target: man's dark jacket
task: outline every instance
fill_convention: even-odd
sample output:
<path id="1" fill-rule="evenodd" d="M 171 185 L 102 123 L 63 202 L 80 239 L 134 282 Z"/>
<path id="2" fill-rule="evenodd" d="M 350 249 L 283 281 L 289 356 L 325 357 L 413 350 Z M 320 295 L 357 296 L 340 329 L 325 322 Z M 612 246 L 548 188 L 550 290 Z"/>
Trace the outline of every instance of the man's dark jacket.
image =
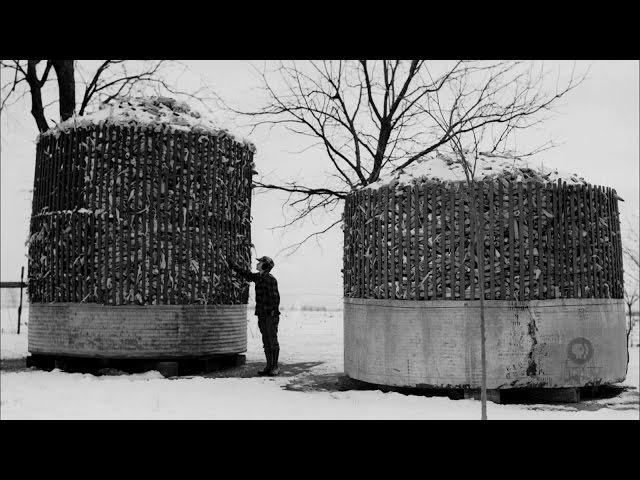
<path id="1" fill-rule="evenodd" d="M 279 307 L 280 299 L 277 282 L 274 276 L 270 272 L 254 273 L 243 269 L 234 265 L 230 265 L 236 272 L 249 281 L 255 282 L 256 302 L 255 314 L 258 316 L 280 315 Z"/>

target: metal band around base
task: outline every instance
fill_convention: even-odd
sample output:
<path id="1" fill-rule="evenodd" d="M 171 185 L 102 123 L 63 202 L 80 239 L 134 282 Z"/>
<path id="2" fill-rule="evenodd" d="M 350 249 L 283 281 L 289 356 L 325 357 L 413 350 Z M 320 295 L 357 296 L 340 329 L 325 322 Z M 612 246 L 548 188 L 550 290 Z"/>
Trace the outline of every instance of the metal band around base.
<path id="1" fill-rule="evenodd" d="M 485 300 L 487 372 L 487 388 L 543 387 L 547 388 L 574 387 L 623 381 L 626 375 L 627 359 L 624 310 L 623 301 L 618 299 L 567 299 L 521 302 Z M 349 377 L 371 383 L 396 386 L 450 388 L 479 388 L 481 384 L 480 301 L 417 301 L 344 298 L 344 358 L 345 372 Z"/>
<path id="2" fill-rule="evenodd" d="M 175 358 L 246 352 L 247 346 L 247 304 L 233 305 L 189 305 L 115 306 L 75 303 L 32 303 L 30 307 L 28 338 L 28 350 L 33 354 L 50 354 L 104 358 Z"/>

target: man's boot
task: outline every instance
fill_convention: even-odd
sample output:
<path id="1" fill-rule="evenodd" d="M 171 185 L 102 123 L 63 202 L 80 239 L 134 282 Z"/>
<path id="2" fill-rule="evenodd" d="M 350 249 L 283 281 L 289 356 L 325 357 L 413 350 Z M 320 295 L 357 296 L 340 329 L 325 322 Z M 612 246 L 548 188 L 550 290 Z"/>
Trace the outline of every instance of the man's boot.
<path id="1" fill-rule="evenodd" d="M 279 351 L 279 347 L 271 350 L 271 369 L 268 375 L 273 376 L 277 376 L 279 373 L 278 363 Z"/>
<path id="2" fill-rule="evenodd" d="M 271 372 L 272 368 L 272 351 L 271 349 L 265 348 L 264 350 L 267 363 L 266 367 L 262 370 L 258 371 L 258 375 L 267 375 Z"/>

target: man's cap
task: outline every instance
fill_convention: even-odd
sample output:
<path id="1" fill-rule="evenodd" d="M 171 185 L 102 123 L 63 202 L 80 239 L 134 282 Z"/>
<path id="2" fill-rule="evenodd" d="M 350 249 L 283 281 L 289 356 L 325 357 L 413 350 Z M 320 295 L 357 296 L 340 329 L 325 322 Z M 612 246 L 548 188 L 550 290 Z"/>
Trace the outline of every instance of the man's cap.
<path id="1" fill-rule="evenodd" d="M 259 262 L 263 262 L 264 266 L 269 270 L 273 268 L 274 266 L 274 262 L 271 258 L 267 256 L 262 256 L 264 257 L 257 258 L 258 263 Z"/>

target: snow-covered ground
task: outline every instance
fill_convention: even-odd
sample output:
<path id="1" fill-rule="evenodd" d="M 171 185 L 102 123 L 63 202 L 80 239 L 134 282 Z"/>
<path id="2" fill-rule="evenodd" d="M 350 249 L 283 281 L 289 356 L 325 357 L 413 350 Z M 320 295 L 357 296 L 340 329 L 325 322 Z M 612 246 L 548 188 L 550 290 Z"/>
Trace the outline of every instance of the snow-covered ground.
<path id="1" fill-rule="evenodd" d="M 157 372 L 133 375 L 99 376 L 30 370 L 18 366 L 27 354 L 27 328 L 19 335 L 5 331 L 0 338 L 0 350 L 3 366 L 0 376 L 0 419 L 479 419 L 481 402 L 474 400 L 451 400 L 446 397 L 431 397 L 373 390 L 342 390 L 336 387 L 343 376 L 342 312 L 284 311 L 280 323 L 282 377 L 266 378 L 251 376 L 264 365 L 263 353 L 255 316 L 249 315 L 247 365 L 232 372 L 166 379 Z M 638 419 L 639 348 L 633 346 L 630 350 L 630 365 L 625 385 L 631 387 L 614 398 L 586 401 L 579 404 L 532 405 L 500 405 L 488 402 L 488 419 Z"/>

